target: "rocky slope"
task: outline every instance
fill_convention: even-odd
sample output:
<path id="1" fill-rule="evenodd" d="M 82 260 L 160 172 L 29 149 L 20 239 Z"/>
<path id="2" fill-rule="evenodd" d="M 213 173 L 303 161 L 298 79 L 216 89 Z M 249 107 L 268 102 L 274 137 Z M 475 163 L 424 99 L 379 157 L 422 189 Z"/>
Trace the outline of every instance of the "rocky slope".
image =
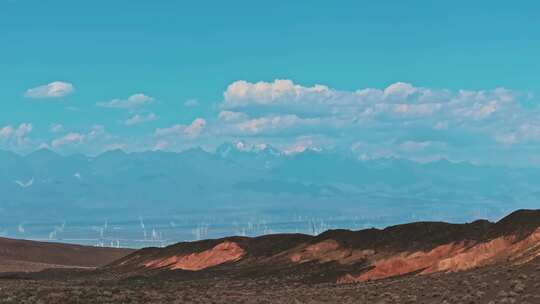
<path id="1" fill-rule="evenodd" d="M 104 270 L 125 275 L 160 275 L 192 278 L 197 277 L 220 277 L 291 276 L 306 281 L 345 283 L 370 281 L 412 274 L 417 275 L 458 272 L 501 263 L 514 265 L 526 263 L 540 255 L 540 210 L 521 210 L 513 213 L 496 223 L 481 220 L 466 224 L 451 224 L 439 222 L 421 222 L 389 227 L 383 230 L 371 229 L 358 231 L 332 230 L 316 236 L 297 234 L 271 235 L 256 238 L 236 237 L 188 243 L 180 243 L 163 249 L 149 248 L 137 251 L 107 266 Z"/>

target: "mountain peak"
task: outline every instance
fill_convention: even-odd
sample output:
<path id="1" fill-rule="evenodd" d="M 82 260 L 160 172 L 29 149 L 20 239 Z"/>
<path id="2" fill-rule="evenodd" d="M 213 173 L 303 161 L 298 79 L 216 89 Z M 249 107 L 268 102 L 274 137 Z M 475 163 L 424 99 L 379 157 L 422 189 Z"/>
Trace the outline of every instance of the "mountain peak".
<path id="1" fill-rule="evenodd" d="M 98 157 L 109 156 L 124 156 L 128 154 L 124 150 L 120 149 L 111 149 L 113 150 L 108 150 L 98 155 Z"/>
<path id="2" fill-rule="evenodd" d="M 62 157 L 61 155 L 47 148 L 41 148 L 27 155 L 26 158 L 31 159 L 47 160 L 58 159 Z"/>
<path id="3" fill-rule="evenodd" d="M 249 153 L 262 154 L 274 156 L 281 156 L 283 153 L 279 150 L 268 144 L 249 144 L 242 141 L 238 141 L 233 143 L 229 142 L 224 143 L 219 146 L 216 150 L 216 154 L 223 157 L 227 157 L 235 153 Z"/>

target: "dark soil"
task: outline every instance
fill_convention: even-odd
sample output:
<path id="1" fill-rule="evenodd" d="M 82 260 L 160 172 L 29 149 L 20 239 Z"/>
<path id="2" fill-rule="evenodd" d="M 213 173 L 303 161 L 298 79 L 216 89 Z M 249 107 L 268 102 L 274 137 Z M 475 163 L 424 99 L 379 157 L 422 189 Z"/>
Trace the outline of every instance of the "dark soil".
<path id="1" fill-rule="evenodd" d="M 168 279 L 160 276 L 144 277 L 134 277 L 123 280 L 99 279 L 93 275 L 88 276 L 81 273 L 67 277 L 54 273 L 43 274 L 39 277 L 5 277 L 0 280 L 0 303 L 22 304 L 27 303 L 61 304 L 78 303 L 142 303 L 282 303 L 377 303 L 424 303 L 428 304 L 456 303 L 510 303 L 533 304 L 540 303 L 540 260 L 536 260 L 519 266 L 494 266 L 458 273 L 423 276 L 408 276 L 372 282 L 342 285 L 305 283 L 292 276 L 280 278 L 265 277 L 253 278 L 212 278 L 188 280 Z"/>

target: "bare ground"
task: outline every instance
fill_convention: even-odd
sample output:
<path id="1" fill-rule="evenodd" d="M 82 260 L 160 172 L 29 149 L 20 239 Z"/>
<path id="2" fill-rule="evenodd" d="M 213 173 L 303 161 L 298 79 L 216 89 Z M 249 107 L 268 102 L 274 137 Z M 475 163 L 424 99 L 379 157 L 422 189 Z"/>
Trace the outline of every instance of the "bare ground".
<path id="1" fill-rule="evenodd" d="M 119 280 L 99 278 L 93 275 L 87 275 L 81 270 L 71 272 L 47 273 L 35 276 L 4 276 L 0 281 L 0 303 L 22 304 L 27 303 L 59 304 L 80 303 L 246 303 L 364 303 L 368 304 L 399 303 L 461 303 L 465 304 L 484 303 L 506 303 L 535 304 L 540 303 L 540 259 L 521 265 L 504 265 L 486 267 L 464 272 L 423 276 L 412 276 L 362 283 L 340 285 L 308 283 L 293 277 L 283 278 L 261 277 L 251 278 L 210 278 L 190 280 L 158 277 L 144 277 Z"/>

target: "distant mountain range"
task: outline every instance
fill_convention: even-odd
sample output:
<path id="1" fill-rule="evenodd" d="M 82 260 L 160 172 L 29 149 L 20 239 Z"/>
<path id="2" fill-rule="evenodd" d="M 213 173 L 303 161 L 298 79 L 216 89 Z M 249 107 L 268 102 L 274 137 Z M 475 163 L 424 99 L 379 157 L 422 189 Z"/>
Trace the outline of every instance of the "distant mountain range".
<path id="1" fill-rule="evenodd" d="M 383 159 L 363 161 L 351 156 L 336 152 L 308 150 L 298 154 L 285 154 L 269 146 L 247 149 L 235 144 L 224 144 L 212 153 L 196 148 L 179 153 L 155 152 L 128 153 L 118 150 L 110 151 L 94 157 L 75 155 L 63 156 L 48 150 L 40 150 L 25 156 L 0 150 L 0 216 L 14 222 L 47 219 L 65 220 L 74 217 L 98 217 L 111 219 L 142 216 L 181 214 L 188 212 L 204 212 L 219 215 L 225 212 L 268 214 L 304 213 L 341 214 L 378 217 L 392 217 L 395 222 L 411 221 L 415 218 L 450 220 L 464 220 L 479 217 L 499 217 L 510 210 L 535 207 L 540 198 L 540 169 L 479 166 L 468 163 L 456 163 L 444 160 L 427 163 L 421 163 L 400 159 Z"/>

